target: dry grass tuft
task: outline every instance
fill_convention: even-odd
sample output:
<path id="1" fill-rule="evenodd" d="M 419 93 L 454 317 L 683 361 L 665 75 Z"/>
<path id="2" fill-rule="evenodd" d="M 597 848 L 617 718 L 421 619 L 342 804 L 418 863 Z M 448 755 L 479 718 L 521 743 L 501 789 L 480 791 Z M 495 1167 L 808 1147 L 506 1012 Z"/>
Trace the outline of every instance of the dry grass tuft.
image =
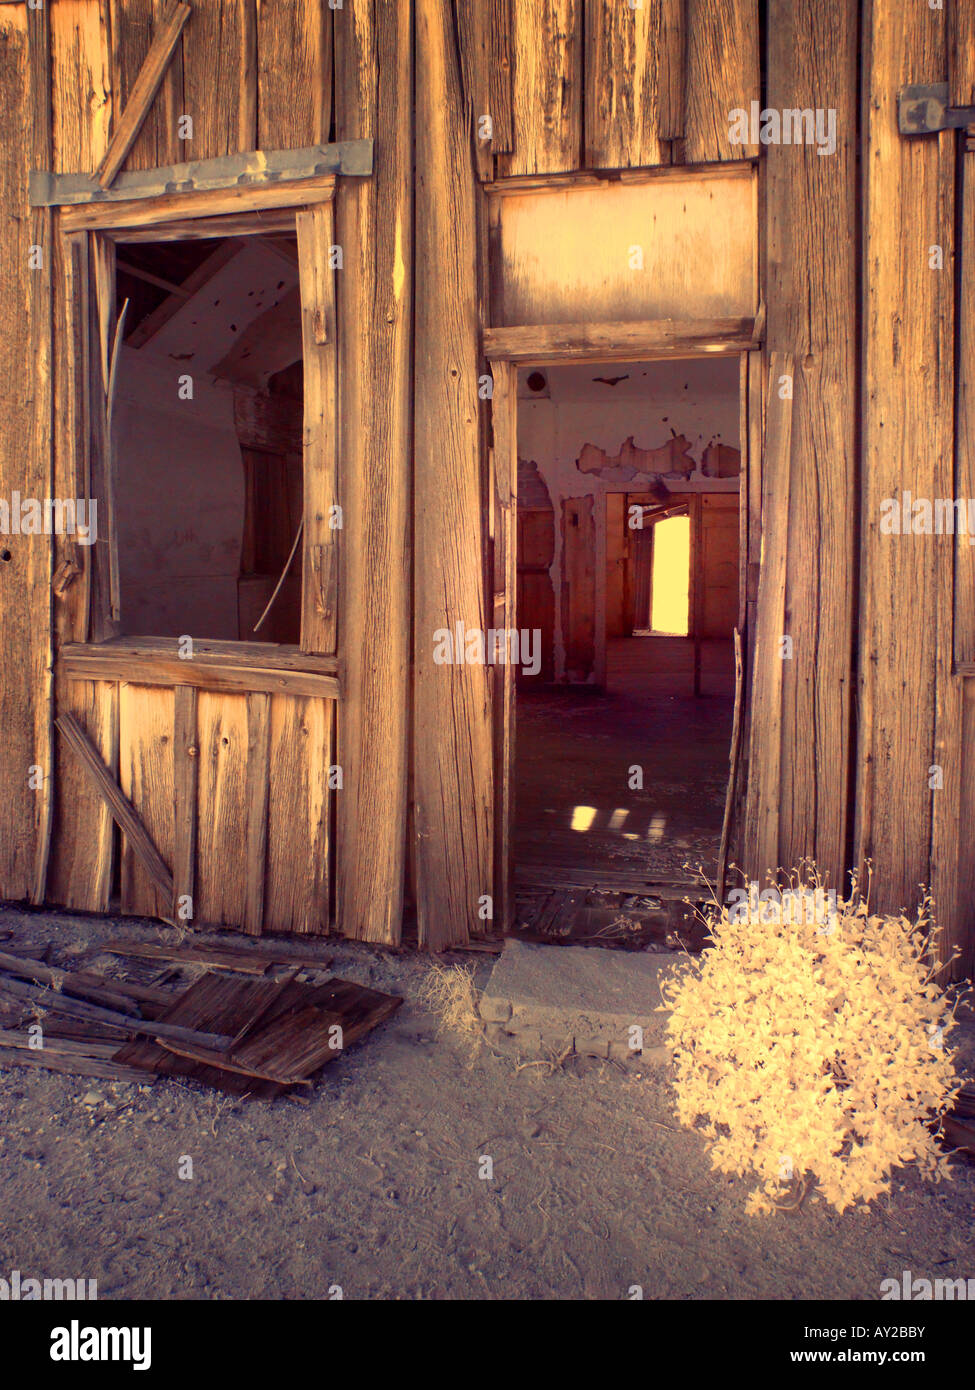
<path id="1" fill-rule="evenodd" d="M 429 973 L 420 990 L 419 1001 L 438 1017 L 438 1034 L 448 1032 L 456 1034 L 469 1046 L 472 1062 L 477 1055 L 484 1040 L 484 1026 L 478 1008 L 478 992 L 474 983 L 473 968 L 432 962 Z"/>

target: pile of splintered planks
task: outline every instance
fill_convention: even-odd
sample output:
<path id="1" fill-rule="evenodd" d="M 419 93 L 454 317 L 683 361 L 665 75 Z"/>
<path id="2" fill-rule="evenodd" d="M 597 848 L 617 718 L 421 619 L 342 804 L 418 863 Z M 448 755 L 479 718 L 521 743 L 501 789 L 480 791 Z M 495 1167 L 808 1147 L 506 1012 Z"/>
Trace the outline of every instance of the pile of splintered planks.
<path id="1" fill-rule="evenodd" d="M 336 977 L 320 979 L 329 962 L 289 946 L 262 948 L 120 942 L 105 947 L 107 952 L 180 966 L 203 967 L 204 973 L 189 986 L 173 990 L 80 970 L 72 972 L 27 956 L 0 951 L 0 1050 L 8 1049 L 9 1063 L 107 1079 L 144 1082 L 156 1076 L 184 1076 L 232 1093 L 266 1098 L 309 1086 L 314 1075 L 395 1012 L 402 999 Z M 28 1027 L 40 1014 L 44 1020 L 41 1031 Z M 303 972 L 320 978 L 310 981 L 298 979 Z"/>

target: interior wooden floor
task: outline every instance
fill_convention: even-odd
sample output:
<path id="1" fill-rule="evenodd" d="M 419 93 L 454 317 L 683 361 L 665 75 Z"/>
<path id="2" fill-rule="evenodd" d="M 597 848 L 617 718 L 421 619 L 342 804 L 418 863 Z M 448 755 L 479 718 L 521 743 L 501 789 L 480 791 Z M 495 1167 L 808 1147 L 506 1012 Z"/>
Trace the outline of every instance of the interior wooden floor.
<path id="1" fill-rule="evenodd" d="M 703 696 L 693 697 L 693 644 L 686 638 L 644 637 L 614 640 L 609 643 L 606 690 L 577 687 L 521 688 L 517 696 L 516 810 L 515 861 L 517 879 L 523 887 L 603 887 L 605 891 L 647 893 L 653 886 L 678 888 L 700 882 L 700 874 L 714 878 L 727 782 L 734 685 L 731 641 L 709 641 L 702 644 Z M 630 788 L 630 770 L 635 764 L 643 769 L 643 788 Z"/>

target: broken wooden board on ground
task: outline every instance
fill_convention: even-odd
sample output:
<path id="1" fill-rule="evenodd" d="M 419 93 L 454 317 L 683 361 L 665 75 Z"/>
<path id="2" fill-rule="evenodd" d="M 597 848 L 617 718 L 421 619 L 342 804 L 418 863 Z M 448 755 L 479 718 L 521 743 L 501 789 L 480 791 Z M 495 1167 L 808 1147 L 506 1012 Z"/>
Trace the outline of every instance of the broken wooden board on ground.
<path id="1" fill-rule="evenodd" d="M 319 985 L 246 978 L 236 979 L 226 974 L 208 973 L 180 995 L 161 1020 L 170 1026 L 197 1032 L 202 1021 L 228 1035 L 234 1046 L 218 1049 L 141 1040 L 125 1043 L 115 1055 L 115 1062 L 161 1074 L 185 1076 L 218 1089 L 270 1099 L 293 1085 L 308 1081 L 312 1074 L 395 1012 L 403 1000 L 338 978 Z M 248 1020 L 257 1020 L 257 1027 L 241 1038 Z M 341 1036 L 329 1031 L 339 1026 Z"/>
<path id="2" fill-rule="evenodd" d="M 314 970 L 327 970 L 332 962 L 332 957 L 317 957 L 310 951 L 287 945 L 262 947 L 214 946 L 192 943 L 161 943 L 129 941 L 112 941 L 102 948 L 112 954 L 175 962 L 204 967 L 212 970 L 233 971 L 262 977 L 273 965 L 294 966 Z"/>

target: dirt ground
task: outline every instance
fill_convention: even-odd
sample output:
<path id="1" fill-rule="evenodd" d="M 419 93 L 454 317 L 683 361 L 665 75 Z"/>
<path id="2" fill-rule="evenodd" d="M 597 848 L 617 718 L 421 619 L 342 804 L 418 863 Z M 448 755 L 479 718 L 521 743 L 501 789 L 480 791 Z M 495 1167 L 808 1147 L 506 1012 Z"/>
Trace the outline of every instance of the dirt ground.
<path id="1" fill-rule="evenodd" d="M 955 1163 L 953 1182 L 931 1187 L 906 1171 L 870 1213 L 834 1214 L 814 1197 L 799 1214 L 746 1218 L 747 1183 L 712 1172 L 700 1136 L 676 1125 L 666 1073 L 595 1062 L 560 1071 L 482 1052 L 472 1060 L 462 1038 L 437 1035 L 437 1021 L 416 1002 L 431 963 L 414 955 L 331 941 L 320 944 L 337 974 L 406 997 L 396 1017 L 324 1071 L 306 1108 L 284 1098 L 268 1104 L 219 1096 L 192 1083 L 161 1081 L 144 1087 L 17 1068 L 9 1051 L 0 1054 L 0 1276 L 97 1278 L 100 1299 L 319 1299 L 339 1285 L 346 1299 L 625 1299 L 636 1284 L 647 1299 L 878 1299 L 881 1280 L 889 1276 L 975 1277 L 975 1164 Z M 17 946 L 40 948 L 53 941 L 55 962 L 92 961 L 124 974 L 124 962 L 98 953 L 98 944 L 120 934 L 160 940 L 165 930 L 156 926 L 0 910 L 0 929 L 14 932 Z M 481 983 L 491 969 L 491 957 L 475 957 Z M 185 1155 L 194 1161 L 191 1181 L 178 1176 Z M 484 1155 L 493 1160 L 493 1178 L 481 1177 Z"/>

